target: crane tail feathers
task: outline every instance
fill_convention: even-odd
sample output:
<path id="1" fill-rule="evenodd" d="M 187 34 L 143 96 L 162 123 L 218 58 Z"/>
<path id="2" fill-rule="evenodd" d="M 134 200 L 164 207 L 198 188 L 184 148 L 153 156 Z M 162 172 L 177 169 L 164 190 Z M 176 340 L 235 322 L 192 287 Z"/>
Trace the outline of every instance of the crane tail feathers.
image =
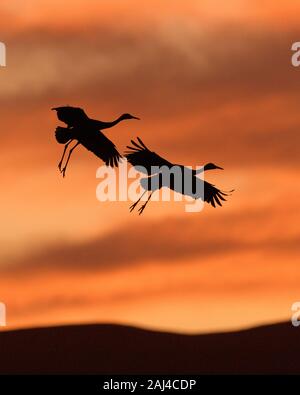
<path id="1" fill-rule="evenodd" d="M 141 147 L 133 140 L 131 140 L 131 142 L 136 148 L 141 149 Z"/>
<path id="2" fill-rule="evenodd" d="M 219 206 L 223 206 L 222 205 L 219 199 L 218 198 L 218 194 L 216 194 L 214 198 L 216 202 Z"/>
<path id="3" fill-rule="evenodd" d="M 205 201 L 209 204 L 211 204 L 215 209 L 217 205 L 221 207 L 226 200 L 225 196 L 226 197 L 229 196 L 229 193 L 220 190 L 212 184 L 205 182 L 204 191 L 204 201 Z"/>
<path id="4" fill-rule="evenodd" d="M 141 145 L 144 149 L 149 149 L 147 147 L 139 137 L 137 137 L 137 139 Z"/>
<path id="5" fill-rule="evenodd" d="M 129 146 L 126 146 L 126 148 L 130 149 L 128 150 L 139 152 L 139 149 Z M 131 151 L 126 151 L 129 152 Z"/>
<path id="6" fill-rule="evenodd" d="M 65 144 L 73 138 L 71 129 L 62 127 L 57 127 L 55 131 L 55 135 L 57 142 L 61 144 Z"/>

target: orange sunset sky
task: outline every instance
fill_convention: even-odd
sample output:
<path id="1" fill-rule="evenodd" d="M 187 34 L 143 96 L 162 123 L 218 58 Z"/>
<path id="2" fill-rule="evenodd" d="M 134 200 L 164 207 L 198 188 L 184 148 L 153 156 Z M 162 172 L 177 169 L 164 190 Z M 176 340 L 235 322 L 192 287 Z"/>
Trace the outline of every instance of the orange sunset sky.
<path id="1" fill-rule="evenodd" d="M 0 301 L 7 305 L 7 329 L 68 323 L 107 322 L 130 324 L 154 329 L 187 332 L 202 332 L 228 330 L 290 319 L 292 303 L 300 300 L 300 191 L 299 180 L 300 110 L 300 69 L 291 66 L 291 44 L 300 40 L 300 0 L 150 0 L 71 0 L 62 2 L 57 0 L 2 0 L 0 6 L 1 29 L 0 40 L 7 46 L 7 67 L 0 68 L 1 192 Z M 173 162 L 194 166 L 213 161 L 226 169 L 206 175 L 206 179 L 226 190 L 234 188 L 235 192 L 221 209 L 208 206 L 200 213 L 185 213 L 184 202 L 151 202 L 142 216 L 129 212 L 130 202 L 99 202 L 96 198 L 96 171 L 101 161 L 81 147 L 74 152 L 66 178 L 62 179 L 57 166 L 63 147 L 55 142 L 54 131 L 59 122 L 49 108 L 66 104 L 83 107 L 92 118 L 111 121 L 126 111 L 140 117 L 141 121 L 124 122 L 106 132 L 122 153 L 132 137 L 139 136 L 154 150 Z"/>

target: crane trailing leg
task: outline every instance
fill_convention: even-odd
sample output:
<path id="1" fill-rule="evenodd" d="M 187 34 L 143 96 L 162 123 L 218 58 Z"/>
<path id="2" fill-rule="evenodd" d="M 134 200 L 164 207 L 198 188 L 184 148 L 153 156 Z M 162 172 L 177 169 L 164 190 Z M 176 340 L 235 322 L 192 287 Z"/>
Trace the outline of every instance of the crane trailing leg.
<path id="1" fill-rule="evenodd" d="M 136 206 L 140 201 L 147 191 L 148 190 L 145 190 L 138 200 L 132 205 L 131 205 L 129 209 L 131 213 L 133 211 Z"/>
<path id="2" fill-rule="evenodd" d="M 59 170 L 62 172 L 61 165 L 62 167 L 63 160 L 66 153 L 67 149 L 69 145 L 74 139 L 73 133 L 71 128 L 57 127 L 55 131 L 55 135 L 57 142 L 61 144 L 65 144 L 64 150 L 60 161 L 58 165 Z"/>
<path id="3" fill-rule="evenodd" d="M 69 145 L 73 140 L 71 140 L 65 145 L 64 149 L 61 159 L 58 165 L 58 167 L 61 173 L 62 169 L 61 168 L 65 154 L 67 149 Z"/>
<path id="4" fill-rule="evenodd" d="M 150 200 L 153 193 L 152 191 L 148 198 L 145 204 L 144 204 L 140 207 L 138 211 L 139 211 L 139 215 L 141 215 L 143 212 L 145 208 Z"/>
<path id="5" fill-rule="evenodd" d="M 146 206 L 150 200 L 153 193 L 152 191 L 148 198 L 146 202 L 140 207 L 138 211 L 139 213 L 140 216 L 144 210 Z M 145 194 L 145 193 L 149 191 L 145 190 L 143 194 L 141 196 L 134 204 L 130 206 L 130 212 L 132 212 L 136 206 L 140 201 Z"/>
<path id="6" fill-rule="evenodd" d="M 63 168 L 62 170 L 61 168 L 61 172 L 63 176 L 64 178 L 65 176 L 65 174 L 67 167 L 68 164 L 71 156 L 74 150 L 80 143 L 78 142 L 70 149 L 67 160 L 64 167 Z"/>
<path id="7" fill-rule="evenodd" d="M 67 150 L 69 145 L 74 139 L 74 128 L 70 128 L 70 127 L 66 128 L 62 127 L 57 127 L 55 132 L 55 136 L 58 143 L 63 144 L 65 144 L 64 150 L 60 161 L 58 165 L 58 167 L 60 171 L 63 175 L 64 178 L 65 176 L 66 169 L 72 153 L 73 151 L 79 143 L 78 141 L 75 146 L 70 150 L 68 156 L 65 166 L 62 169 L 62 164 Z"/>

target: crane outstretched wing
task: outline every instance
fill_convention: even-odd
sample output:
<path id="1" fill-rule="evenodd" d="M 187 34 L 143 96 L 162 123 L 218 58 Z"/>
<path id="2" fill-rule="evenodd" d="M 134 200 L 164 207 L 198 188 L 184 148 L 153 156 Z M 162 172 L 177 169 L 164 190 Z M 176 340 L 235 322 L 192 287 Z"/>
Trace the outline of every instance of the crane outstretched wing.
<path id="1" fill-rule="evenodd" d="M 166 166 L 170 168 L 174 165 L 154 152 L 149 150 L 145 145 L 140 138 L 137 137 L 138 142 L 131 140 L 133 146 L 126 146 L 130 150 L 125 152 L 125 156 L 130 164 L 131 164 L 135 167 L 138 167 L 138 170 L 148 175 L 152 174 L 156 174 L 158 171 L 158 167 Z"/>
<path id="2" fill-rule="evenodd" d="M 52 110 L 56 110 L 58 119 L 68 125 L 74 126 L 80 122 L 86 121 L 89 119 L 83 109 L 77 107 L 65 106 L 64 107 L 60 107 L 52 108 Z"/>
<path id="3" fill-rule="evenodd" d="M 226 201 L 225 196 L 228 196 L 231 191 L 228 193 L 222 191 L 217 188 L 213 185 L 206 181 L 204 181 L 204 201 L 205 201 L 210 204 L 215 208 L 217 203 L 220 206 L 222 206 L 222 202 Z"/>
<path id="4" fill-rule="evenodd" d="M 120 153 L 117 150 L 114 144 L 101 132 L 97 130 L 92 129 L 87 131 L 86 133 L 82 133 L 78 139 L 79 142 L 87 149 L 92 152 L 98 157 L 104 161 L 107 166 L 115 167 L 114 166 L 118 167 L 118 163 L 122 157 Z"/>

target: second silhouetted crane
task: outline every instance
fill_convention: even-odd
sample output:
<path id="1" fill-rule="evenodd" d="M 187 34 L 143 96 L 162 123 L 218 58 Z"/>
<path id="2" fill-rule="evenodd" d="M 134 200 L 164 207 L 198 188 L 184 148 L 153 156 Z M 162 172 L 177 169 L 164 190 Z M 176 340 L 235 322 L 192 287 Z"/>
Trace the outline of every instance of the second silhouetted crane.
<path id="1" fill-rule="evenodd" d="M 65 144 L 63 154 L 58 166 L 61 173 L 65 176 L 66 169 L 73 151 L 80 144 L 103 160 L 107 166 L 116 167 L 122 155 L 117 150 L 115 146 L 101 131 L 102 129 L 106 129 L 116 125 L 123 120 L 132 119 L 140 119 L 127 113 L 122 115 L 112 122 L 105 122 L 92 119 L 87 116 L 83 109 L 77 107 L 67 106 L 52 108 L 52 110 L 56 110 L 58 119 L 67 124 L 67 128 L 58 126 L 55 132 L 57 142 L 61 144 Z M 77 142 L 70 150 L 64 167 L 62 169 L 62 164 L 69 144 L 76 139 Z"/>
<path id="2" fill-rule="evenodd" d="M 140 197 L 130 208 L 130 212 L 134 209 L 146 192 L 150 192 L 148 199 L 139 209 L 139 214 L 141 214 L 150 200 L 153 193 L 163 187 L 167 187 L 174 191 L 191 197 L 195 199 L 200 199 L 210 204 L 214 207 L 217 205 L 222 206 L 222 202 L 226 201 L 225 197 L 231 192 L 224 192 L 208 182 L 197 177 L 197 174 L 207 170 L 219 169 L 223 170 L 222 168 L 210 162 L 197 170 L 192 170 L 182 165 L 173 164 L 147 148 L 140 138 L 137 138 L 138 142 L 131 140 L 132 146 L 126 146 L 129 150 L 124 154 L 130 164 L 131 164 L 139 171 L 147 175 L 147 177 L 140 179 L 140 183 L 145 192 Z M 176 174 L 172 173 L 173 168 L 179 168 L 179 179 L 176 180 Z M 167 177 L 163 177 L 166 170 Z M 190 181 L 189 183 L 185 182 Z"/>

